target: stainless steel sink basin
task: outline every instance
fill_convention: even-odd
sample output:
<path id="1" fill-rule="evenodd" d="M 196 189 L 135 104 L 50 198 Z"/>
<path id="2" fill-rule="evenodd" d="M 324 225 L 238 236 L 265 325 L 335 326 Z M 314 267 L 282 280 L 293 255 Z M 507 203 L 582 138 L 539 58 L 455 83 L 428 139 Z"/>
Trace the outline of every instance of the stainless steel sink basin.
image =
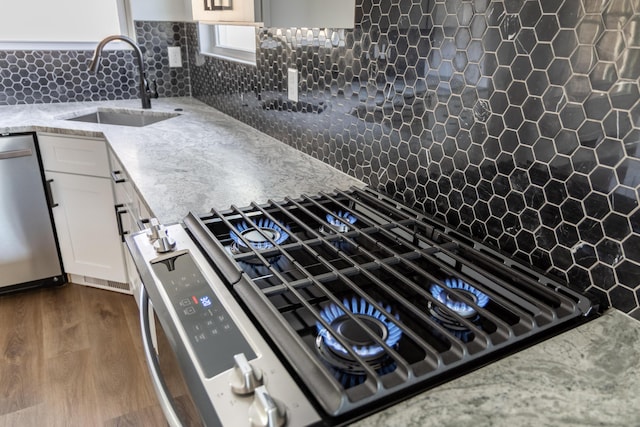
<path id="1" fill-rule="evenodd" d="M 102 124 L 123 126 L 142 127 L 165 120 L 178 116 L 178 113 L 162 112 L 143 110 L 105 109 L 99 108 L 94 111 L 66 118 L 63 120 Z"/>

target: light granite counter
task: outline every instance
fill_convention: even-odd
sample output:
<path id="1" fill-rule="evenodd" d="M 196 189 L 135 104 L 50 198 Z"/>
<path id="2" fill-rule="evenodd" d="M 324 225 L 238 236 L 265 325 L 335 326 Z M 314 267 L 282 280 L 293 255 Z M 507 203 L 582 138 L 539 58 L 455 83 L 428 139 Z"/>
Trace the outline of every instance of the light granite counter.
<path id="1" fill-rule="evenodd" d="M 80 103 L 43 104 L 0 107 L 0 133 L 34 131 L 86 136 L 104 136 L 123 165 L 154 215 L 164 224 L 181 220 L 190 211 L 205 213 L 212 208 L 225 209 L 233 204 L 241 208 L 253 201 L 261 203 L 271 199 L 277 199 L 365 185 L 363 183 L 275 139 L 196 100 L 189 98 L 165 98 L 152 101 L 152 111 L 173 112 L 180 109 L 180 116 L 140 128 L 97 124 L 62 120 L 68 117 L 95 110 L 95 107 L 140 109 L 139 100 Z"/>
<path id="2" fill-rule="evenodd" d="M 148 205 L 162 223 L 178 221 L 190 211 L 205 212 L 214 207 L 221 209 L 290 196 L 364 185 L 358 181 L 262 133 L 197 101 L 187 98 L 153 100 L 153 111 L 182 110 L 180 116 L 142 128 L 101 125 L 66 121 L 62 118 L 99 107 L 139 109 L 139 100 L 125 101 L 36 105 L 0 107 L 0 133 L 34 131 L 86 136 L 104 136 L 121 161 Z M 617 311 L 611 310 L 600 318 L 450 382 L 427 391 L 358 422 L 357 426 L 474 426 L 625 426 L 640 427 L 640 323 Z"/>
<path id="3" fill-rule="evenodd" d="M 601 317 L 485 367 L 405 401 L 354 424 L 363 427 L 401 426 L 406 427 L 501 427 L 532 427 L 597 426 L 640 427 L 640 322 L 616 310 L 610 310 Z"/>

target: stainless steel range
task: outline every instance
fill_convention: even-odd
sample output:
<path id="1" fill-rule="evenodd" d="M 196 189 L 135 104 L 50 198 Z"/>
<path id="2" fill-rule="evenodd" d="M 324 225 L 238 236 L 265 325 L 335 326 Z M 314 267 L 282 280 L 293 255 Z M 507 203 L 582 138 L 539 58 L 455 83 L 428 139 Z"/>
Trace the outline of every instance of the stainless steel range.
<path id="1" fill-rule="evenodd" d="M 592 300 L 371 189 L 354 189 L 222 211 L 213 210 L 205 215 L 189 214 L 180 225 L 152 227 L 152 232 L 136 234 L 128 240 L 147 292 L 173 347 L 203 422 L 208 425 L 332 425 L 348 423 L 478 367 L 596 316 L 599 307 Z"/>

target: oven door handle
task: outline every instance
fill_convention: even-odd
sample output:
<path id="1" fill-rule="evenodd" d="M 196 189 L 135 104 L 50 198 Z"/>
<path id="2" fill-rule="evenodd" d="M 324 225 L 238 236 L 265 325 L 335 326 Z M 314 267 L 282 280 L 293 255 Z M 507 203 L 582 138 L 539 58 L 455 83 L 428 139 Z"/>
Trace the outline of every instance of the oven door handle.
<path id="1" fill-rule="evenodd" d="M 152 337 L 150 325 L 149 306 L 149 297 L 143 284 L 140 291 L 140 320 L 144 352 L 151 378 L 162 410 L 170 427 L 182 427 L 182 424 L 173 405 L 172 400 L 168 391 L 164 380 L 160 373 L 160 368 L 157 356 L 152 344 Z"/>

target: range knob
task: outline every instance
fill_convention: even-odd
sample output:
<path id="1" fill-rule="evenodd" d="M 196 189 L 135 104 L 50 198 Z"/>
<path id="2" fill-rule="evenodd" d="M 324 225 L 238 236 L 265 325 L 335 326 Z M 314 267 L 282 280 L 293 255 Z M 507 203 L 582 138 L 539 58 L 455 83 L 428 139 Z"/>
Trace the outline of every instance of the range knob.
<path id="1" fill-rule="evenodd" d="M 162 236 L 163 227 L 156 218 L 151 218 L 149 221 L 150 226 L 148 230 L 147 235 L 150 241 L 150 242 L 154 242 Z"/>
<path id="2" fill-rule="evenodd" d="M 233 392 L 238 395 L 245 395 L 253 393 L 255 389 L 263 384 L 263 376 L 261 370 L 252 366 L 248 361 L 243 352 L 234 356 L 235 365 L 231 375 L 232 377 L 230 383 Z"/>
<path id="3" fill-rule="evenodd" d="M 283 404 L 270 396 L 265 386 L 260 386 L 255 389 L 254 396 L 254 400 L 249 409 L 249 421 L 253 427 L 282 427 L 286 422 L 286 410 Z"/>
<path id="4" fill-rule="evenodd" d="M 153 245 L 155 250 L 158 254 L 161 254 L 173 251 L 176 247 L 176 243 L 174 239 L 165 234 L 165 235 L 161 237 L 154 241 Z"/>

